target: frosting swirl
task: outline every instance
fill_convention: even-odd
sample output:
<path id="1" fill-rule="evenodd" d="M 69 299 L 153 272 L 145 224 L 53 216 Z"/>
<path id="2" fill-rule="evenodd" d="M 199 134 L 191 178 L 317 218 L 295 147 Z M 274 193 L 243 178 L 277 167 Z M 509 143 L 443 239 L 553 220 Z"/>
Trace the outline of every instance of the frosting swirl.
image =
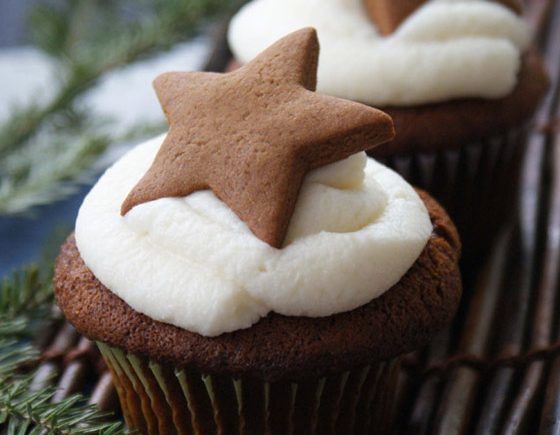
<path id="1" fill-rule="evenodd" d="M 208 336 L 248 327 L 271 311 L 292 316 L 325 316 L 353 309 L 377 297 L 397 283 L 419 256 L 432 232 L 432 226 L 425 206 L 414 190 L 397 174 L 361 153 L 309 173 L 304 181 L 283 249 L 275 249 L 255 237 L 241 220 L 210 191 L 200 191 L 182 198 L 164 198 L 136 206 L 123 217 L 118 213 L 123 199 L 149 167 L 164 138 L 158 137 L 136 147 L 108 169 L 84 200 L 76 224 L 76 242 L 84 262 L 102 283 L 136 310 L 156 320 L 168 323 Z"/>
<path id="2" fill-rule="evenodd" d="M 516 85 L 521 53 L 529 44 L 529 31 L 523 20 L 503 5 L 483 0 L 431 0 L 418 9 L 404 21 L 394 33 L 386 37 L 380 36 L 372 22 L 368 19 L 361 0 L 252 0 L 232 19 L 229 34 L 230 45 L 237 59 L 244 63 L 249 61 L 274 40 L 302 27 L 312 26 L 317 29 L 321 45 L 317 91 L 378 106 L 402 106 L 429 103 L 467 97 L 500 98 L 510 93 Z"/>

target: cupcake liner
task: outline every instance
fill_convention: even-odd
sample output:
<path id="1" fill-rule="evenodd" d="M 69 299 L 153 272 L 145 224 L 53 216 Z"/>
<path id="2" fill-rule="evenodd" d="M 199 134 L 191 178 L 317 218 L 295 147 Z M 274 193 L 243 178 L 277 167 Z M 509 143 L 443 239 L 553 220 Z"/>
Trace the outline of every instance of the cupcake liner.
<path id="1" fill-rule="evenodd" d="M 225 376 L 205 375 L 192 370 L 172 368 L 123 351 L 103 343 L 97 343 L 113 377 L 127 425 L 145 434 L 323 434 L 390 434 L 393 420 L 393 407 L 400 363 L 399 358 L 320 378 L 296 382 L 283 381 L 269 382 L 250 379 L 235 379 Z"/>
<path id="2" fill-rule="evenodd" d="M 519 184 L 520 170 L 526 147 L 526 142 L 529 126 L 525 125 L 502 135 L 467 144 L 459 148 L 444 150 L 379 157 L 375 156 L 375 150 L 371 153 L 377 160 L 398 172 L 411 184 L 428 192 L 442 204 L 458 228 L 463 244 L 463 260 L 467 263 L 478 263 L 486 254 L 501 225 L 512 215 Z"/>

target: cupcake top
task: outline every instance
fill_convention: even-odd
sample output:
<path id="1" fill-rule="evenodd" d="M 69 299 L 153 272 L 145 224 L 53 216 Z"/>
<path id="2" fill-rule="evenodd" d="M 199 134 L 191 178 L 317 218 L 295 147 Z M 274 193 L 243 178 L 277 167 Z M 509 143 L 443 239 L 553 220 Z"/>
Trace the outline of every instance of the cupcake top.
<path id="1" fill-rule="evenodd" d="M 385 26 L 381 21 L 377 24 L 370 19 L 371 11 L 368 0 L 252 0 L 231 21 L 229 36 L 230 47 L 238 61 L 246 63 L 271 42 L 288 33 L 304 26 L 313 26 L 317 29 L 322 47 L 318 77 L 318 91 L 324 93 L 380 106 L 407 106 L 438 102 L 461 98 L 475 98 L 497 99 L 508 95 L 516 86 L 522 55 L 531 40 L 527 26 L 507 3 L 481 0 L 438 0 L 418 1 L 419 6 L 397 24 L 392 33 L 386 34 Z M 400 2 L 379 2 L 389 9 Z M 387 14 L 399 15 L 399 11 L 390 10 Z"/>
<path id="2" fill-rule="evenodd" d="M 76 225 L 76 241 L 82 258 L 100 281 L 137 311 L 157 320 L 208 336 L 213 336 L 251 326 L 271 311 L 290 316 L 325 316 L 354 309 L 379 296 L 398 282 L 419 256 L 432 232 L 432 225 L 424 205 L 414 190 L 400 176 L 361 153 L 309 173 L 303 184 L 283 248 L 276 249 L 256 237 L 242 220 L 209 190 L 200 191 L 184 197 L 160 199 L 136 206 L 122 218 L 119 213 L 120 206 L 127 194 L 149 167 L 163 140 L 159 137 L 136 147 L 106 172 L 86 198 L 80 210 Z"/>
<path id="3" fill-rule="evenodd" d="M 286 316 L 323 317 L 355 309 L 370 302 L 397 284 L 420 256 L 433 233 L 433 226 L 423 201 L 400 176 L 365 156 L 362 151 L 393 138 L 391 119 L 371 107 L 313 93 L 318 53 L 316 33 L 306 28 L 283 39 L 241 69 L 230 74 L 176 73 L 157 80 L 155 86 L 171 126 L 169 133 L 134 148 L 104 174 L 83 202 L 76 224 L 76 243 L 82 259 L 102 285 L 136 311 L 153 319 L 207 337 L 247 328 L 272 312 Z"/>

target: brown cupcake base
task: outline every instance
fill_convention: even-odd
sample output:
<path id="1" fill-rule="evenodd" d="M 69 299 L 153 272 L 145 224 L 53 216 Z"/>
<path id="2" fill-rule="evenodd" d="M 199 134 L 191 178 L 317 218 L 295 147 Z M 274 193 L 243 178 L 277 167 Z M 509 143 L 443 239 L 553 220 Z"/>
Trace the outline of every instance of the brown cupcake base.
<path id="1" fill-rule="evenodd" d="M 102 343 L 97 343 L 111 372 L 118 391 L 122 409 L 128 426 L 145 434 L 279 434 L 388 434 L 392 433 L 393 400 L 397 389 L 399 359 L 370 365 L 308 381 L 292 382 L 286 381 L 270 382 L 247 379 L 238 379 L 216 375 L 205 375 L 192 370 L 178 369 L 127 353 Z"/>

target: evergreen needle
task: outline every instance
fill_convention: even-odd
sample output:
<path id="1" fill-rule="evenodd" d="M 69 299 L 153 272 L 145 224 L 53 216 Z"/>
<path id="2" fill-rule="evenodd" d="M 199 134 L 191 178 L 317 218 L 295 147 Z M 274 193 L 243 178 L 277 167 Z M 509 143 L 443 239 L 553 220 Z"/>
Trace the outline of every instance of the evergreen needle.
<path id="1" fill-rule="evenodd" d="M 121 422 L 107 422 L 108 414 L 98 411 L 93 405 L 88 405 L 81 396 L 75 395 L 56 403 L 51 402 L 56 391 L 54 387 L 49 387 L 35 391 L 31 388 L 35 372 L 24 369 L 37 362 L 39 351 L 29 344 L 52 312 L 53 295 L 51 285 L 45 282 L 40 275 L 37 267 L 32 266 L 15 273 L 11 277 L 4 279 L 0 288 L 0 432 L 19 434 L 85 434 L 89 433 L 116 434 L 126 433 Z"/>

